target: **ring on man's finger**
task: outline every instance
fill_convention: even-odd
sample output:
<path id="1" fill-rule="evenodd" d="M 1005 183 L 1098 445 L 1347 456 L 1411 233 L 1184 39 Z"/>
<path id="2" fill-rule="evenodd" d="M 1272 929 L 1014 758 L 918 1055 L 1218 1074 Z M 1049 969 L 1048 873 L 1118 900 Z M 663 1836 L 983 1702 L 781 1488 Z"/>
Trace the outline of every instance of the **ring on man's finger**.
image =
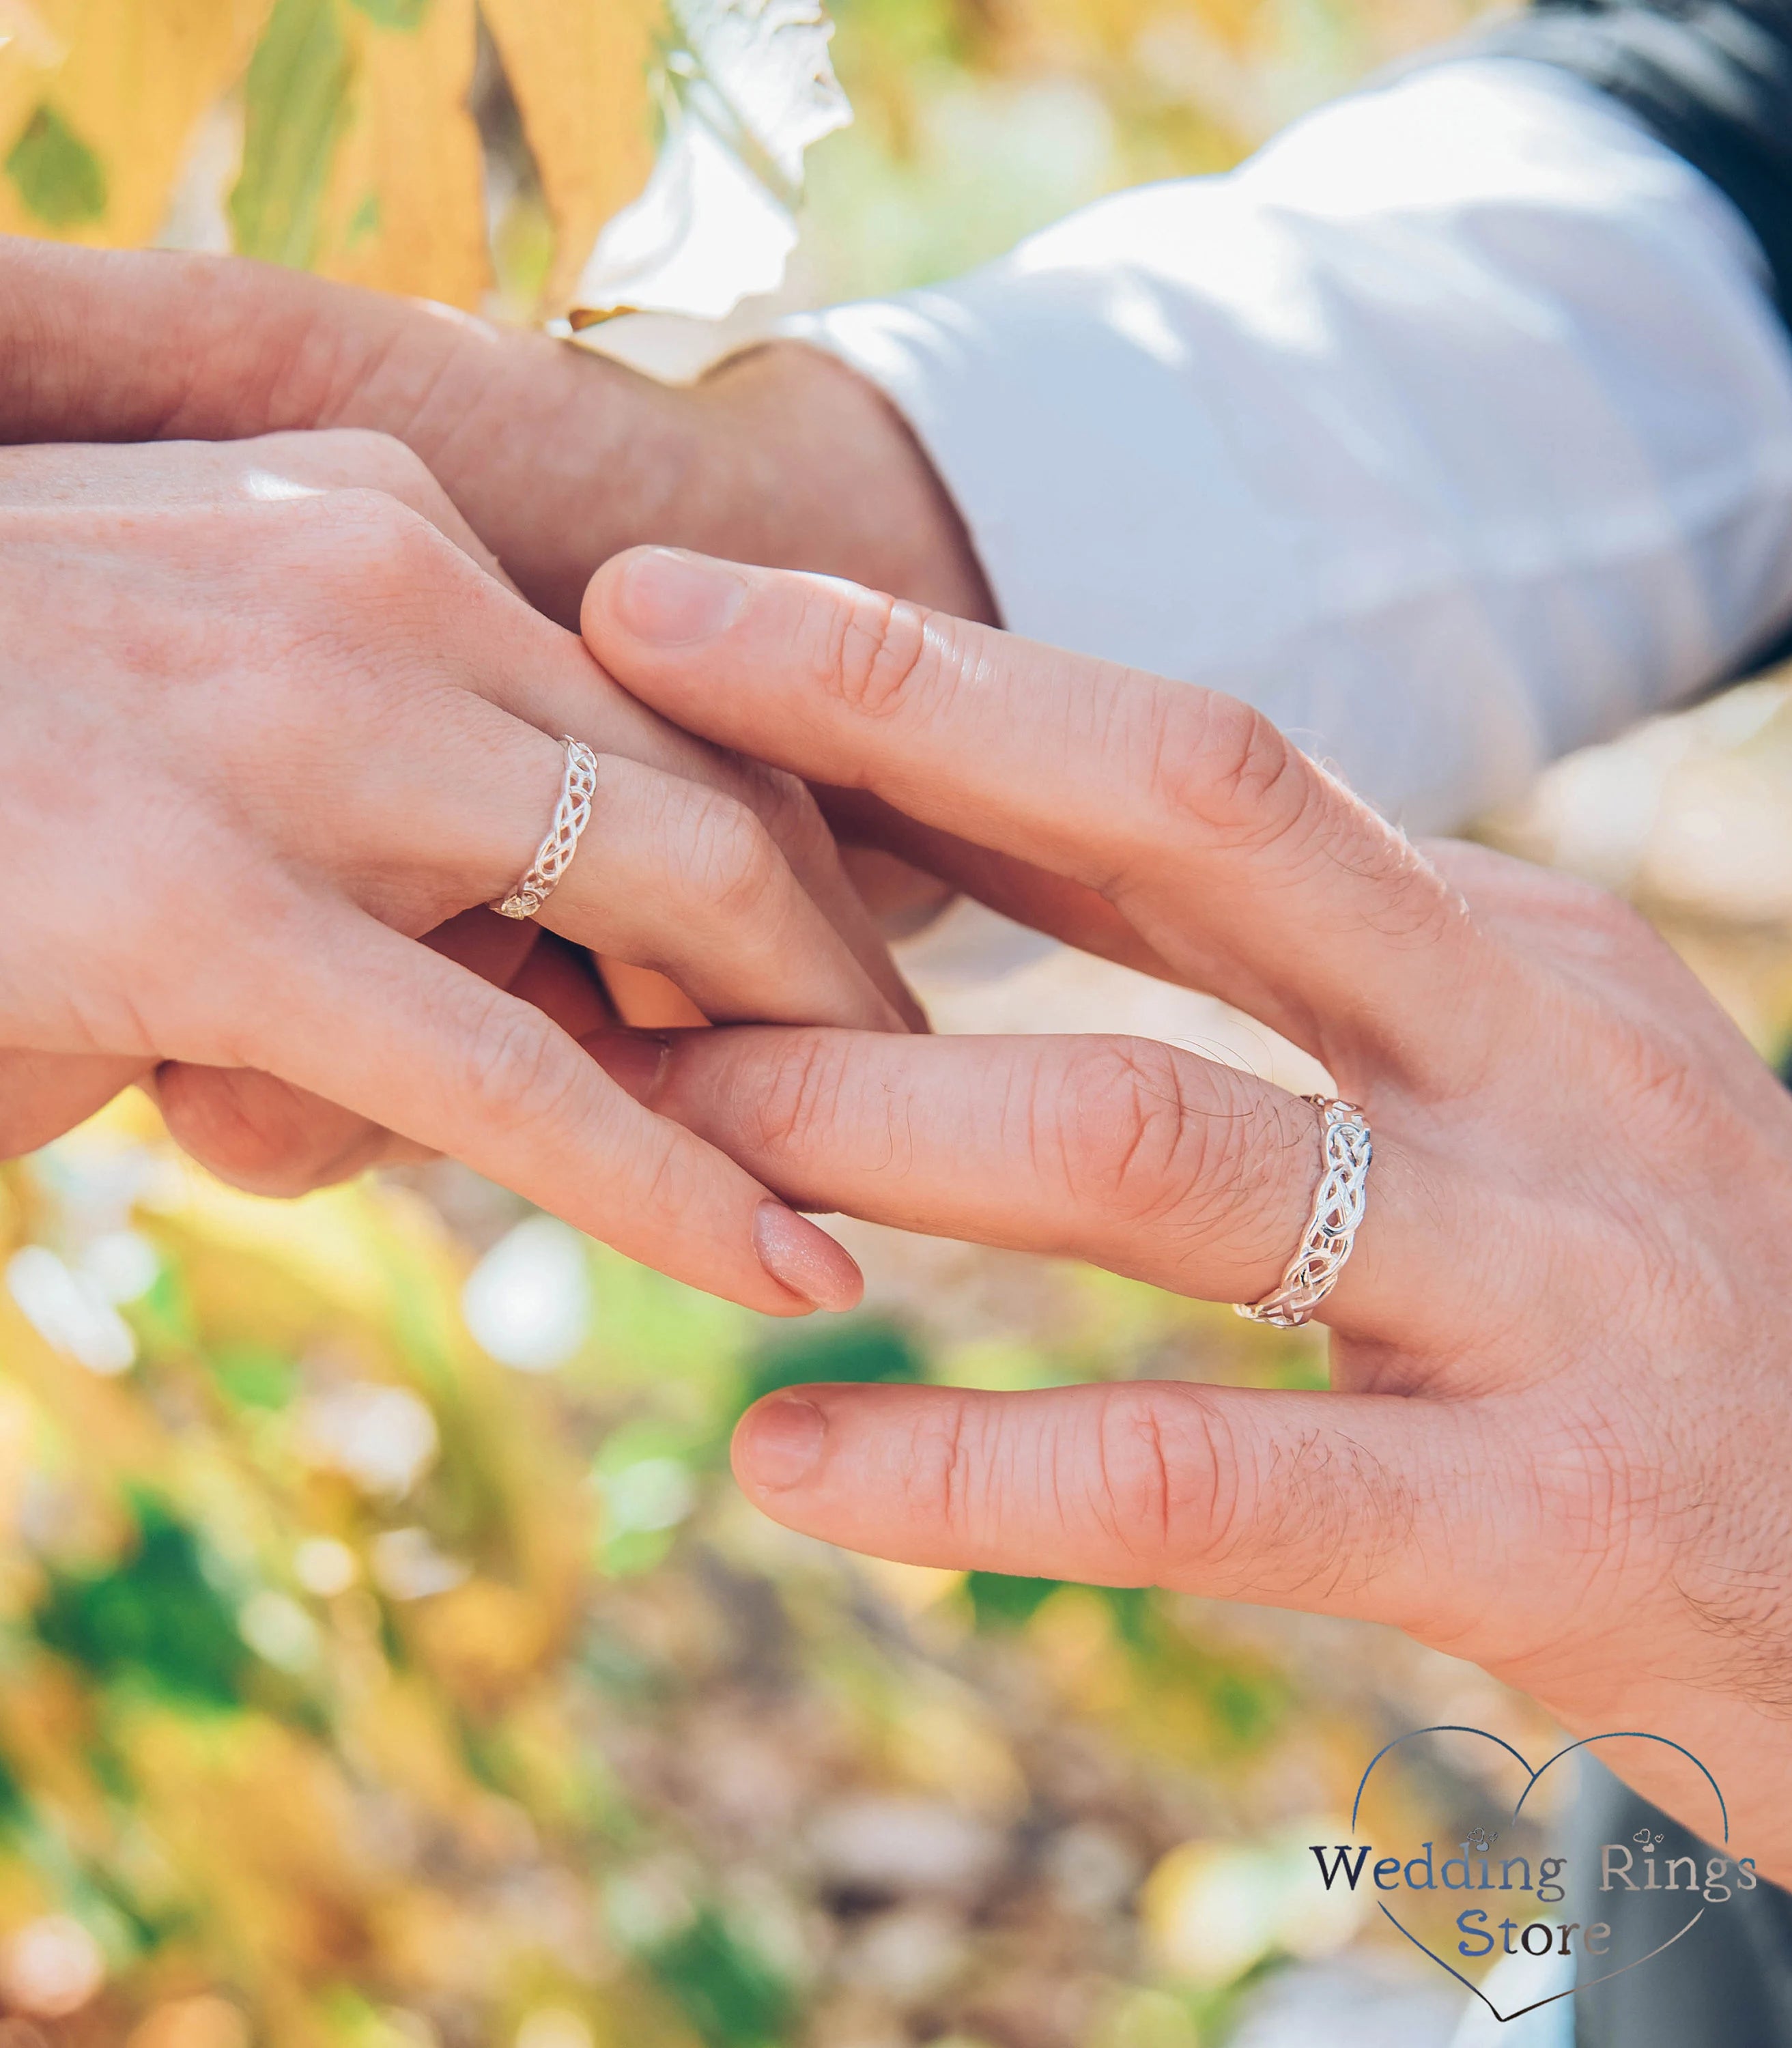
<path id="1" fill-rule="evenodd" d="M 562 740 L 566 758 L 562 786 L 550 828 L 529 867 L 508 894 L 490 906 L 501 914 L 516 920 L 532 917 L 541 910 L 570 864 L 590 817 L 598 774 L 596 758 L 590 748 L 568 735 Z"/>
<path id="2" fill-rule="evenodd" d="M 1239 1315 L 1282 1328 L 1305 1325 L 1335 1285 L 1350 1255 L 1365 1211 L 1367 1179 L 1373 1150 L 1371 1130 L 1360 1107 L 1340 1100 L 1312 1094 L 1304 1098 L 1321 1109 L 1321 1173 L 1307 1225 L 1296 1252 L 1274 1290 L 1254 1303 L 1233 1305 Z"/>

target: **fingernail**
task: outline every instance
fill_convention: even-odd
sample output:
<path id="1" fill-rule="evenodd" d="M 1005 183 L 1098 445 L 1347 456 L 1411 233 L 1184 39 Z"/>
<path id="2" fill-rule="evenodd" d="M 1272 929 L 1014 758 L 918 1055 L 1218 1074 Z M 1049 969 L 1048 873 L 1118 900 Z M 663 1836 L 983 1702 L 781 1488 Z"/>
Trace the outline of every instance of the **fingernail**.
<path id="1" fill-rule="evenodd" d="M 795 1486 L 812 1472 L 819 1460 L 827 1432 L 826 1416 L 815 1403 L 801 1396 L 785 1394 L 768 1399 L 749 1411 L 737 1430 L 732 1460 L 741 1480 L 770 1490 L 783 1491 Z"/>
<path id="2" fill-rule="evenodd" d="M 765 1269 L 778 1284 L 813 1306 L 837 1312 L 855 1307 L 863 1295 L 863 1274 L 849 1254 L 826 1233 L 775 1200 L 767 1199 L 758 1206 L 753 1229 L 755 1249 Z"/>
<path id="3" fill-rule="evenodd" d="M 748 592 L 743 578 L 730 566 L 677 550 L 654 547 L 638 551 L 623 568 L 614 603 L 622 624 L 638 638 L 650 643 L 669 646 L 701 642 L 720 633 L 740 614 Z"/>
<path id="4" fill-rule="evenodd" d="M 656 1034 L 617 1030 L 585 1041 L 607 1075 L 638 1102 L 647 1103 L 657 1092 L 671 1053 L 670 1040 Z"/>

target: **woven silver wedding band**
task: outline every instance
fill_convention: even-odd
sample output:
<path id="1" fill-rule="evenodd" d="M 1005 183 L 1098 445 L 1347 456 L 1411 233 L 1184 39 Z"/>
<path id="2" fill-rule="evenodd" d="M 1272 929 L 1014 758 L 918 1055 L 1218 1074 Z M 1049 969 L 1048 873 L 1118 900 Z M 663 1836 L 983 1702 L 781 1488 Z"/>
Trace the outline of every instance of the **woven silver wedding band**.
<path id="1" fill-rule="evenodd" d="M 1275 1290 L 1254 1303 L 1233 1305 L 1238 1315 L 1283 1329 L 1304 1325 L 1332 1289 L 1349 1257 L 1365 1211 L 1367 1174 L 1372 1155 L 1371 1133 L 1360 1108 L 1346 1101 L 1313 1095 L 1304 1098 L 1321 1109 L 1321 1176 L 1301 1244 Z"/>
<path id="2" fill-rule="evenodd" d="M 598 775 L 595 754 L 583 743 L 568 735 L 561 741 L 566 758 L 562 787 L 551 826 L 530 867 L 506 896 L 490 906 L 503 916 L 518 920 L 531 917 L 540 910 L 570 864 L 590 817 Z"/>

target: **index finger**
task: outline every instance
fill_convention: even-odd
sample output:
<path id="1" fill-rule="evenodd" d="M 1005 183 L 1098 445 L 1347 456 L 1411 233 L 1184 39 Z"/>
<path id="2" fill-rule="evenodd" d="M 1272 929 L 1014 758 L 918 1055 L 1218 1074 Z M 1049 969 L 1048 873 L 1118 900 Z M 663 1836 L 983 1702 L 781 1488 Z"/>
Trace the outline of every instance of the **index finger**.
<path id="1" fill-rule="evenodd" d="M 844 1251 L 700 1137 L 645 1108 L 614 1083 L 570 1036 L 531 1005 L 360 913 L 274 886 L 261 899 L 245 942 L 165 989 L 145 976 L 145 1007 L 161 1017 L 158 1041 L 172 1057 L 204 1065 L 255 1066 L 474 1168 L 580 1229 L 674 1278 L 774 1315 L 851 1305 L 859 1298 L 859 1274 Z"/>
<path id="2" fill-rule="evenodd" d="M 1459 898 L 1394 831 L 1241 701 L 945 617 L 832 580 L 718 563 L 666 549 L 638 549 L 605 564 L 588 590 L 583 621 L 588 643 L 619 681 L 681 724 L 820 782 L 868 790 L 917 820 L 1092 886 L 1126 913 L 1148 944 L 1185 973 L 1327 1057 L 1373 1043 L 1383 1057 L 1421 1061 L 1434 1045 L 1460 1077 L 1477 935 Z"/>
<path id="3" fill-rule="evenodd" d="M 748 1410 L 734 1437 L 735 1472 L 754 1504 L 783 1525 L 857 1551 L 917 1564 L 1121 1585 L 1158 1584 L 1204 1595 L 1376 1620 L 1423 1631 L 1443 1587 L 1488 1588 L 1519 1530 L 1542 1524 L 1522 1511 L 1544 1487 L 1487 1420 L 1461 1403 L 1147 1382 L 1000 1393 L 941 1387 L 822 1384 L 783 1390 Z"/>

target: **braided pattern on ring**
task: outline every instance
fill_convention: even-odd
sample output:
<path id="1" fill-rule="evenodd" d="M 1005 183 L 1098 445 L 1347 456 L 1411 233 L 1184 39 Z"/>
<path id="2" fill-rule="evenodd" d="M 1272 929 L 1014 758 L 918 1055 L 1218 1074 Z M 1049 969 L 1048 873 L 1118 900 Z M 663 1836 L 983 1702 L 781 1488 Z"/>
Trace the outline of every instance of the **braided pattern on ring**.
<path id="1" fill-rule="evenodd" d="M 1313 1095 L 1303 1098 L 1321 1108 L 1322 1172 L 1309 1219 L 1297 1251 L 1275 1290 L 1255 1303 L 1233 1305 L 1239 1315 L 1285 1329 L 1304 1325 L 1332 1290 L 1348 1259 L 1365 1212 L 1367 1173 L 1372 1155 L 1371 1131 L 1360 1107 L 1343 1100 Z"/>
<path id="2" fill-rule="evenodd" d="M 566 759 L 562 788 L 549 832 L 542 842 L 532 865 L 507 896 L 489 906 L 506 917 L 520 920 L 533 917 L 542 906 L 571 863 L 590 816 L 597 780 L 597 758 L 589 748 L 568 735 L 562 739 Z"/>

